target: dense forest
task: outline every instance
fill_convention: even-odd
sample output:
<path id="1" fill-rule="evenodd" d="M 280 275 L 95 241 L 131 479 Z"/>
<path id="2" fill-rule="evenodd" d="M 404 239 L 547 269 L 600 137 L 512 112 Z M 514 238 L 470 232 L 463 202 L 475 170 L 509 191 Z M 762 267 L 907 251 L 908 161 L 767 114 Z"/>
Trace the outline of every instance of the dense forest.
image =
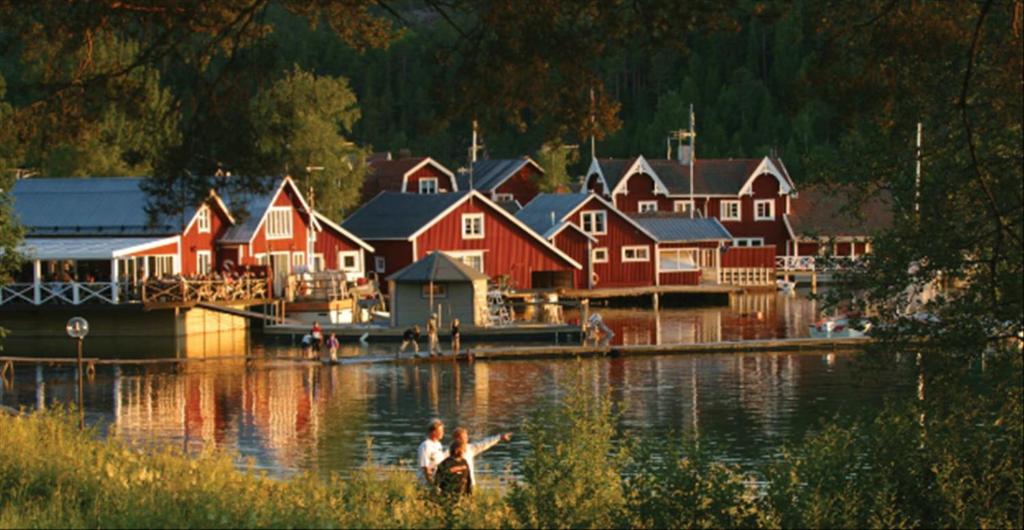
<path id="1" fill-rule="evenodd" d="M 356 46 L 325 19 L 313 19 L 283 3 L 269 3 L 261 13 L 262 37 L 239 49 L 211 54 L 194 63 L 174 56 L 142 64 L 150 50 L 129 31 L 93 31 L 86 42 L 65 51 L 57 42 L 27 50 L 24 34 L 0 31 L 0 118 L 15 121 L 0 138 L 0 163 L 8 178 L 14 174 L 64 176 L 210 173 L 218 169 L 238 174 L 289 173 L 303 178 L 305 166 L 325 166 L 325 174 L 313 177 L 322 206 L 337 216 L 353 205 L 362 174 L 361 153 L 376 151 L 430 155 L 455 168 L 467 164 L 472 118 L 479 115 L 484 157 L 535 156 L 555 174 L 563 174 L 559 165 L 572 161 L 567 177 L 580 173 L 589 159 L 589 136 L 567 127 L 558 107 L 541 116 L 538 103 L 506 113 L 501 103 L 481 103 L 472 108 L 452 104 L 463 86 L 481 81 L 452 74 L 460 69 L 446 68 L 462 35 L 437 12 L 410 7 L 395 14 L 401 25 L 385 46 Z M 729 13 L 729 22 L 674 36 L 671 46 L 656 48 L 640 43 L 617 47 L 597 59 L 595 69 L 615 113 L 598 132 L 598 156 L 664 156 L 667 133 L 687 126 L 691 103 L 696 114 L 701 157 L 755 157 L 777 151 L 797 178 L 804 178 L 802 159 L 817 148 L 835 142 L 833 112 L 828 104 L 803 96 L 807 69 L 818 44 L 802 1 L 768 8 L 747 2 Z M 128 74 L 103 78 L 76 93 L 74 82 L 85 61 L 99 73 L 122 69 Z M 521 83 L 504 63 L 480 66 L 488 84 Z M 680 30 L 693 24 L 680 20 Z M 646 32 L 641 23 L 631 31 Z"/>

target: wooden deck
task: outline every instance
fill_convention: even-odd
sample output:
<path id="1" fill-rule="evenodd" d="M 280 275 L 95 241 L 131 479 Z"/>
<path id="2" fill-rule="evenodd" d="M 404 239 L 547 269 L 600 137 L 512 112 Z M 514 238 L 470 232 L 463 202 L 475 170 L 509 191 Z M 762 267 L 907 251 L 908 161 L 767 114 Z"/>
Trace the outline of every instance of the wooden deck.
<path id="1" fill-rule="evenodd" d="M 562 289 L 558 291 L 559 295 L 566 298 L 591 299 L 630 297 L 641 297 L 659 294 L 719 294 L 717 295 L 745 292 L 749 287 L 731 285 L 686 285 L 652 286 L 613 288 L 583 289 Z"/>
<path id="2" fill-rule="evenodd" d="M 463 343 L 468 340 L 489 341 L 549 341 L 554 344 L 570 342 L 579 344 L 582 332 L 579 326 L 569 325 L 534 324 L 520 324 L 501 327 L 488 327 L 462 326 L 461 331 Z M 358 339 L 366 335 L 367 341 L 382 342 L 399 342 L 405 329 L 367 325 L 339 324 L 322 324 L 322 329 L 325 336 L 334 333 L 341 339 Z M 305 323 L 299 324 L 266 325 L 263 330 L 264 335 L 301 337 L 310 331 L 310 325 Z M 439 334 L 439 338 L 445 343 L 449 337 L 447 326 L 444 326 Z M 421 343 L 426 343 L 427 337 L 424 326 L 421 326 Z"/>

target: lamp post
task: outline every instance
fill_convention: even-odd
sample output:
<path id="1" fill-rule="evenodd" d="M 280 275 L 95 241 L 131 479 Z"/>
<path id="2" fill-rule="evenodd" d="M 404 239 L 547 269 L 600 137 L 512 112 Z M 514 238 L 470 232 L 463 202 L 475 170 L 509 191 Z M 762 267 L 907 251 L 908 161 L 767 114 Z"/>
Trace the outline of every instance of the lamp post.
<path id="1" fill-rule="evenodd" d="M 84 403 L 83 379 L 84 375 L 83 364 L 83 342 L 89 331 L 89 325 L 86 319 L 79 317 L 73 317 L 66 323 L 66 332 L 69 337 L 77 341 L 77 404 L 78 408 L 80 429 L 85 429 L 83 401 Z"/>

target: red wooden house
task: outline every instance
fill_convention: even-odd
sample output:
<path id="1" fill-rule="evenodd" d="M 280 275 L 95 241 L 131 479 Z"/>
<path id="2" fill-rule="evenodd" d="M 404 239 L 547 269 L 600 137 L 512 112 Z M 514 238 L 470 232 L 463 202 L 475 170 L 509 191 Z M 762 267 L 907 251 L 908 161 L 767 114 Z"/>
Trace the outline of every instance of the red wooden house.
<path id="1" fill-rule="evenodd" d="M 363 202 L 368 201 L 381 192 L 398 192 L 428 194 L 460 191 L 456 177 L 452 172 L 430 157 L 410 157 L 393 160 L 389 158 L 368 161 L 368 171 L 363 183 L 362 194 Z"/>
<path id="2" fill-rule="evenodd" d="M 536 231 L 544 233 L 561 227 L 566 223 L 574 224 L 581 232 L 594 238 L 589 266 L 591 275 L 586 284 L 576 284 L 580 288 L 642 286 L 658 285 L 660 280 L 657 270 L 658 239 L 602 197 L 594 193 L 582 194 L 545 194 L 541 193 L 517 213 L 517 217 Z"/>
<path id="3" fill-rule="evenodd" d="M 463 260 L 467 264 L 495 279 L 505 277 L 512 288 L 530 288 L 552 274 L 570 275 L 583 266 L 529 228 L 508 212 L 477 191 L 422 195 L 387 192 L 381 193 L 345 220 L 341 226 L 374 247 L 373 270 L 381 275 L 389 275 L 434 251 L 440 251 Z"/>
<path id="4" fill-rule="evenodd" d="M 647 159 L 639 156 L 632 159 L 593 159 L 584 186 L 609 198 L 621 210 L 631 215 L 660 212 L 687 213 L 692 206 L 700 216 L 717 218 L 733 236 L 733 244 L 737 246 L 775 245 L 779 250 L 788 248 L 790 237 L 783 218 L 790 212 L 790 200 L 797 190 L 780 160 L 767 157 L 760 159 L 698 159 L 693 166 L 694 205 L 690 205 L 690 166 L 688 161 Z"/>
<path id="5" fill-rule="evenodd" d="M 461 171 L 458 176 L 460 189 L 474 189 L 483 193 L 493 200 L 500 202 L 516 202 L 520 207 L 531 201 L 540 191 L 538 187 L 538 180 L 544 173 L 543 168 L 529 157 L 525 157 L 514 159 L 500 159 L 482 160 L 474 162 L 470 171 Z"/>
<path id="6" fill-rule="evenodd" d="M 660 285 L 696 285 L 702 282 L 719 283 L 721 275 L 723 247 L 731 243 L 733 237 L 716 218 L 692 218 L 675 214 L 643 214 L 633 217 L 637 223 L 658 239 L 657 266 Z"/>
<path id="7" fill-rule="evenodd" d="M 792 199 L 790 212 L 783 218 L 792 239 L 785 255 L 795 258 L 830 254 L 840 257 L 854 258 L 869 252 L 872 236 L 890 227 L 893 221 L 892 197 L 885 191 L 876 189 L 867 192 L 847 187 L 827 187 L 815 185 L 804 188 Z M 863 199 L 862 203 L 854 204 L 853 200 Z"/>

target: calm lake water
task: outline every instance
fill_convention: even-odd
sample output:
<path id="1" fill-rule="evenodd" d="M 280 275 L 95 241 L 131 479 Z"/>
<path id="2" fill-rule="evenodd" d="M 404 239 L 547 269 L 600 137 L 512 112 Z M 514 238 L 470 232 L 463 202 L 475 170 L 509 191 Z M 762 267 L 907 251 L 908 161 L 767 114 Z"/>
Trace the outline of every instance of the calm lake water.
<path id="1" fill-rule="evenodd" d="M 781 445 L 838 414 L 858 414 L 877 410 L 886 398 L 914 395 L 913 363 L 894 359 L 884 366 L 860 361 L 857 354 L 771 353 L 641 357 L 609 359 L 478 362 L 468 364 L 307 366 L 271 359 L 248 369 L 240 362 L 190 363 L 181 374 L 162 369 L 101 367 L 86 389 L 87 421 L 113 436 L 138 444 L 169 444 L 195 451 L 217 447 L 281 476 L 304 470 L 345 473 L 365 463 L 370 439 L 375 460 L 411 467 L 427 421 L 436 415 L 450 427 L 465 425 L 474 436 L 519 429 L 532 410 L 557 397 L 561 382 L 582 377 L 595 394 L 608 392 L 622 412 L 620 432 L 659 436 L 699 434 L 705 447 L 721 458 L 750 468 L 776 455 Z M 804 335 L 816 312 L 807 300 L 770 294 L 731 308 L 660 311 L 601 310 L 616 333 L 617 343 L 665 343 Z M 73 369 L 38 370 L 21 364 L 12 387 L 0 386 L 0 403 L 10 406 L 38 407 L 74 399 Z M 493 478 L 516 473 L 529 444 L 522 434 L 481 457 L 480 464 Z M 253 337 L 244 347 L 272 356 L 297 354 L 293 348 Z M 367 353 L 357 348 L 348 353 Z"/>

